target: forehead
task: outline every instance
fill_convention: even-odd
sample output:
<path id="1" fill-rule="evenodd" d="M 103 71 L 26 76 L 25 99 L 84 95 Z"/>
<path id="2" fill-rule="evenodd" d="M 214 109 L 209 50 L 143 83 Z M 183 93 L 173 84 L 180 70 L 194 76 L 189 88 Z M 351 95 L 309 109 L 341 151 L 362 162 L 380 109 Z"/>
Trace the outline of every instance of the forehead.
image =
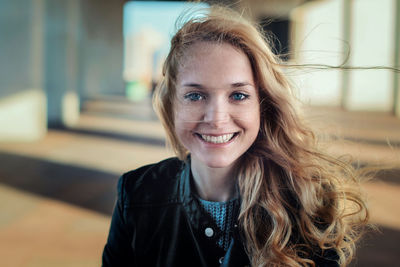
<path id="1" fill-rule="evenodd" d="M 225 56 L 239 58 L 237 57 L 247 58 L 243 51 L 236 47 L 228 43 L 224 42 L 216 42 L 198 41 L 186 48 L 180 60 L 178 68 L 179 69 L 188 65 L 188 64 L 192 64 L 203 61 L 211 57 L 217 58 L 217 56 Z"/>
<path id="2" fill-rule="evenodd" d="M 177 70 L 177 85 L 188 81 L 195 82 L 199 81 L 206 82 L 217 82 L 221 83 L 225 82 L 229 83 L 236 82 L 243 82 L 245 81 L 253 83 L 253 74 L 251 64 L 246 54 L 239 49 L 227 43 L 205 42 L 198 42 L 191 45 L 184 53 Z"/>

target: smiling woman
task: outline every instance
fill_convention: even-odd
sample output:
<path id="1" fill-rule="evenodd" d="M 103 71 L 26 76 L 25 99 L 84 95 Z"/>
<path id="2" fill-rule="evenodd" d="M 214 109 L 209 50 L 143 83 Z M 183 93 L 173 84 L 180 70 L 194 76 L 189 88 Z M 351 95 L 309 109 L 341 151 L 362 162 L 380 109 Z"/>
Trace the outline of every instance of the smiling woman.
<path id="1" fill-rule="evenodd" d="M 171 48 L 163 68 L 164 77 L 154 94 L 154 104 L 177 156 L 124 174 L 119 181 L 118 191 L 119 195 L 113 216 L 109 237 L 103 253 L 103 266 L 345 266 L 351 261 L 355 248 L 355 243 L 368 219 L 368 212 L 359 189 L 359 177 L 351 165 L 327 155 L 318 150 L 313 132 L 303 124 L 292 104 L 290 88 L 278 59 L 271 51 L 268 43 L 256 27 L 231 10 L 219 7 L 211 7 L 207 16 L 195 18 L 185 23 L 171 40 Z"/>
<path id="2" fill-rule="evenodd" d="M 205 183 L 210 185 L 218 183 L 220 179 L 226 179 L 234 181 L 231 177 L 212 177 L 214 172 L 211 168 L 225 168 L 228 174 L 236 162 L 249 148 L 253 143 L 258 135 L 260 123 L 259 101 L 251 67 L 249 60 L 243 52 L 228 44 L 223 43 L 219 44 L 206 42 L 195 43 L 187 52 L 188 55 L 178 70 L 175 106 L 174 110 L 175 132 L 182 144 L 191 154 L 192 169 L 196 173 L 210 171 L 207 175 L 194 175 L 194 179 L 206 179 Z M 229 194 L 224 194 L 224 198 L 219 191 L 211 200 L 218 201 L 224 201 L 230 198 Z M 232 188 L 223 187 L 228 193 Z"/>

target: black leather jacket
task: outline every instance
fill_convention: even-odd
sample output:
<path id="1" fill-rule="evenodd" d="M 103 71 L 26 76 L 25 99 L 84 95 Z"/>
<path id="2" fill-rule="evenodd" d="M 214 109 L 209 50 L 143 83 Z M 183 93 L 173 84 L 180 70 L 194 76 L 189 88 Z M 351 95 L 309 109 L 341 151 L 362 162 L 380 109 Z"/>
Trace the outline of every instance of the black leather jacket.
<path id="1" fill-rule="evenodd" d="M 226 252 L 217 245 L 217 241 L 221 234 L 210 216 L 202 209 L 198 200 L 192 193 L 190 165 L 175 158 L 171 158 L 156 164 L 145 166 L 125 174 L 118 181 L 118 198 L 113 215 L 108 239 L 103 252 L 103 267 L 134 266 L 143 266 L 176 267 L 182 266 L 201 267 L 221 266 L 226 267 L 241 267 L 250 265 L 249 260 L 242 243 L 237 225 L 233 227 L 233 238 Z M 316 258 L 317 266 L 338 266 L 335 261 Z M 240 204 L 238 199 L 235 203 L 235 223 Z"/>
<path id="2" fill-rule="evenodd" d="M 127 173 L 120 178 L 118 185 L 118 198 L 113 215 L 108 240 L 103 253 L 103 266 L 145 266 L 176 267 L 182 266 L 201 267 L 223 266 L 236 267 L 250 265 L 238 233 L 237 226 L 234 228 L 233 238 L 227 253 L 217 245 L 217 241 L 221 234 L 213 221 L 208 214 L 203 211 L 197 198 L 193 196 L 191 183 L 190 166 L 175 158 L 171 158 L 154 165 L 149 165 Z M 239 204 L 236 200 L 235 211 L 239 211 Z"/>

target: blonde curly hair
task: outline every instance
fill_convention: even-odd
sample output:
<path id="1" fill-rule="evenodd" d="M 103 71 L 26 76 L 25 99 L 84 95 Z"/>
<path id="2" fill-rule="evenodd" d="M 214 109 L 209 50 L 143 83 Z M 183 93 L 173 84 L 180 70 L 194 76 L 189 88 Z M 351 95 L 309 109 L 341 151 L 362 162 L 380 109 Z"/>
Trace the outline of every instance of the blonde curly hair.
<path id="1" fill-rule="evenodd" d="M 261 121 L 260 131 L 256 140 L 250 148 L 240 159 L 238 180 L 242 202 L 239 219 L 248 254 L 253 266 L 315 266 L 313 255 L 323 256 L 326 251 L 333 252 L 340 266 L 346 266 L 351 260 L 355 251 L 355 244 L 368 220 L 369 216 L 364 197 L 360 191 L 360 173 L 347 162 L 337 159 L 319 151 L 315 134 L 302 121 L 294 107 L 289 83 L 282 71 L 282 65 L 278 57 L 271 52 L 269 42 L 255 25 L 230 9 L 213 6 L 205 16 L 197 17 L 186 22 L 172 38 L 170 51 L 163 68 L 163 78 L 154 92 L 153 104 L 166 130 L 168 139 L 179 158 L 184 160 L 188 153 L 175 134 L 174 119 L 175 84 L 178 70 L 188 48 L 196 42 L 208 42 L 227 43 L 243 51 L 250 60 L 255 80 L 258 87 Z"/>

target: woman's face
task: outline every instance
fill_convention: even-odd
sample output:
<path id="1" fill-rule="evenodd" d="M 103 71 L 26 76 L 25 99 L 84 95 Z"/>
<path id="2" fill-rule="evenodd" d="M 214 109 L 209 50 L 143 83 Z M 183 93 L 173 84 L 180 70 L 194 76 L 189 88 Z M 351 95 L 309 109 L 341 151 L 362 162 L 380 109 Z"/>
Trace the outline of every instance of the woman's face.
<path id="1" fill-rule="evenodd" d="M 232 166 L 249 148 L 253 143 L 258 135 L 260 124 L 260 118 L 259 99 L 256 85 L 254 81 L 252 70 L 248 57 L 241 51 L 226 43 L 219 44 L 206 42 L 199 42 L 194 44 L 189 48 L 183 61 L 178 70 L 174 111 L 175 130 L 178 137 L 181 142 L 191 154 L 192 161 L 199 161 L 209 167 L 218 168 Z"/>

